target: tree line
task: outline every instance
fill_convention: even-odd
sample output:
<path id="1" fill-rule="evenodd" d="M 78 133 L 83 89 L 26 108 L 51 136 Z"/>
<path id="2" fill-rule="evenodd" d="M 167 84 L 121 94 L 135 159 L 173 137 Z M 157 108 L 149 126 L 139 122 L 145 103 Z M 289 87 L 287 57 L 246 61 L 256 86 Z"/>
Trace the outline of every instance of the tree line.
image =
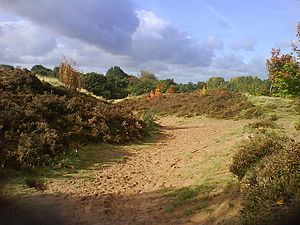
<path id="1" fill-rule="evenodd" d="M 160 80 L 154 73 L 144 70 L 143 70 L 136 76 L 127 74 L 125 71 L 118 66 L 113 66 L 104 74 L 93 72 L 83 73 L 75 72 L 76 69 L 67 65 L 73 64 L 65 60 L 62 64 L 51 69 L 45 67 L 41 65 L 36 65 L 31 68 L 31 73 L 38 76 L 53 77 L 59 79 L 69 87 L 81 87 L 98 96 L 101 96 L 107 99 L 118 99 L 130 96 L 142 95 L 158 89 L 162 93 L 178 93 L 191 92 L 204 89 L 227 89 L 233 91 L 247 92 L 256 95 L 267 95 L 270 87 L 270 83 L 269 79 L 263 80 L 255 76 L 242 76 L 233 78 L 227 81 L 222 77 L 211 77 L 206 82 L 200 81 L 196 83 L 191 82 L 185 83 L 177 83 L 172 79 L 164 79 Z M 9 68 L 13 69 L 14 67 L 7 65 L 1 65 L 1 67 Z M 70 77 L 68 78 L 64 75 L 67 71 L 65 70 L 69 70 Z M 75 76 L 79 76 L 80 80 L 80 84 L 78 84 L 78 80 Z"/>

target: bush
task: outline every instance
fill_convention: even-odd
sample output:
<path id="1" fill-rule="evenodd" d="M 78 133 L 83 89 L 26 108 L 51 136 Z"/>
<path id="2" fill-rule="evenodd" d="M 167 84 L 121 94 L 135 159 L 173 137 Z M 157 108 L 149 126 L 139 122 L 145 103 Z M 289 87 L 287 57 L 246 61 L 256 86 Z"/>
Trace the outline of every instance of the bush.
<path id="1" fill-rule="evenodd" d="M 67 149 L 70 142 L 75 141 L 100 141 L 114 143 L 121 143 L 130 141 L 144 136 L 144 123 L 136 118 L 130 111 L 119 106 L 107 103 L 85 95 L 75 91 L 71 92 L 63 88 L 55 88 L 45 83 L 43 83 L 29 72 L 20 70 L 0 70 L 0 165 L 3 167 L 30 168 L 38 166 L 48 165 L 52 158 L 53 158 Z"/>
<path id="2" fill-rule="evenodd" d="M 265 157 L 273 154 L 279 151 L 286 144 L 288 140 L 285 136 L 281 136 L 274 133 L 269 133 L 263 134 L 258 132 L 255 136 L 247 140 L 244 140 L 240 145 L 238 150 L 233 157 L 233 161 L 230 167 L 230 171 L 235 175 L 241 180 L 245 176 L 247 172 L 251 171 L 256 165 L 260 161 Z"/>
<path id="3" fill-rule="evenodd" d="M 242 208 L 241 213 L 241 218 L 242 224 L 250 225 L 255 224 L 261 225 L 274 224 L 292 224 L 299 219 L 300 201 L 300 177 L 299 173 L 300 167 L 300 144 L 286 137 L 273 133 L 261 133 L 257 132 L 252 138 L 243 142 L 233 158 L 233 162 L 230 166 L 230 171 L 240 179 L 241 183 L 241 195 L 242 199 L 241 204 Z"/>
<path id="4" fill-rule="evenodd" d="M 242 190 L 242 218 L 243 224 L 296 224 L 297 216 L 299 220 L 300 198 L 300 187 L 299 189 L 300 177 L 299 173 L 300 165 L 300 143 L 292 143 L 266 158 L 257 165 L 254 171 L 243 181 Z"/>

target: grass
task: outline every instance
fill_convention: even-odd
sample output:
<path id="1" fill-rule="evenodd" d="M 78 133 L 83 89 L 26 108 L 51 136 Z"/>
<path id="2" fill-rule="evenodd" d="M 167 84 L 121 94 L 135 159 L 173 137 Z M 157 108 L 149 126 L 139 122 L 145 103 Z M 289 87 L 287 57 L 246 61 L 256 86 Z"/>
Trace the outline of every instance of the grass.
<path id="1" fill-rule="evenodd" d="M 50 77 L 40 76 L 38 75 L 37 77 L 42 81 L 46 82 L 54 86 L 64 86 L 64 85 L 59 79 L 54 77 Z M 100 96 L 94 95 L 94 94 L 90 92 L 85 89 L 81 88 L 80 92 L 91 96 L 97 99 L 104 101 L 106 101 L 106 99 Z"/>
<path id="2" fill-rule="evenodd" d="M 171 203 L 167 209 L 167 211 L 171 212 L 179 208 L 186 208 L 183 210 L 185 215 L 189 215 L 193 214 L 197 211 L 202 209 L 206 209 L 208 206 L 207 200 L 210 200 L 209 194 L 213 191 L 215 187 L 214 186 L 207 183 L 205 183 L 195 186 L 184 187 L 179 189 L 173 190 L 165 190 L 165 191 L 164 195 L 171 198 L 172 199 Z M 189 207 L 186 209 L 187 205 Z"/>
<path id="3" fill-rule="evenodd" d="M 282 128 L 281 132 L 285 133 L 287 136 L 295 138 L 300 138 L 299 133 L 295 127 L 296 123 L 300 120 L 300 116 L 296 109 L 297 105 L 295 100 L 286 98 L 275 97 L 261 96 L 255 96 L 249 95 L 248 98 L 252 103 L 262 109 L 263 117 L 266 120 L 272 121 L 276 120 L 277 128 Z"/>

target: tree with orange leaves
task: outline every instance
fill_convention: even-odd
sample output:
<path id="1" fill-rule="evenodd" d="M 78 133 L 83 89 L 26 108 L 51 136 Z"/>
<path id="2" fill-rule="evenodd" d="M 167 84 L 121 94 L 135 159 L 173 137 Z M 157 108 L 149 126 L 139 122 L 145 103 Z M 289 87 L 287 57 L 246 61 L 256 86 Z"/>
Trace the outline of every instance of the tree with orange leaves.
<path id="1" fill-rule="evenodd" d="M 275 96 L 290 97 L 300 96 L 300 51 L 296 44 L 292 44 L 293 50 L 298 56 L 296 57 L 291 54 L 281 54 L 281 49 L 272 49 L 272 53 L 271 57 L 267 61 L 267 68 L 269 73 L 269 77 L 272 83 L 271 90 Z M 298 30 L 297 35 L 299 43 L 300 41 L 300 23 L 297 27 Z"/>
<path id="2" fill-rule="evenodd" d="M 77 65 L 75 61 L 69 58 L 64 57 L 62 62 L 59 66 L 59 72 L 58 70 L 59 79 L 63 84 L 67 86 L 69 90 L 79 90 L 81 89 L 80 74 L 77 69 Z"/>

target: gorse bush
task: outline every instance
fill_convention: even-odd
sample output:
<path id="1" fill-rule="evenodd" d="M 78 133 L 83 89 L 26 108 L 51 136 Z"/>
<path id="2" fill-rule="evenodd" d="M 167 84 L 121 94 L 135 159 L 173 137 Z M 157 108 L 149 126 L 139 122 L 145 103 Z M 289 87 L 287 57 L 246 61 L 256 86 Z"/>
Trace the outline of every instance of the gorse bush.
<path id="1" fill-rule="evenodd" d="M 37 166 L 47 165 L 51 161 L 50 159 L 63 152 L 71 141 L 76 140 L 86 141 L 86 140 L 116 143 L 127 142 L 143 136 L 145 125 L 127 110 L 119 106 L 110 104 L 79 93 L 75 91 L 70 92 L 63 88 L 55 88 L 46 83 L 42 83 L 38 78 L 25 71 L 19 70 L 0 70 L 0 162 L 2 167 L 31 168 Z"/>
<path id="2" fill-rule="evenodd" d="M 300 144 L 283 136 L 273 133 L 261 133 L 256 135 L 249 140 L 243 142 L 233 158 L 233 162 L 230 167 L 230 171 L 240 179 L 241 183 L 242 203 L 241 218 L 242 224 L 260 224 L 264 225 L 271 224 L 294 224 L 299 219 L 300 199 L 300 177 L 299 173 L 300 169 Z"/>
<path id="3" fill-rule="evenodd" d="M 252 118 L 260 115 L 260 110 L 248 101 L 247 97 L 239 93 L 222 90 L 210 90 L 201 95 L 200 93 L 185 93 L 163 94 L 154 98 L 149 98 L 145 97 L 133 99 L 126 99 L 119 104 L 131 110 L 140 111 L 150 109 L 160 114 L 172 114 L 180 116 L 189 116 L 206 115 L 215 118 Z"/>

